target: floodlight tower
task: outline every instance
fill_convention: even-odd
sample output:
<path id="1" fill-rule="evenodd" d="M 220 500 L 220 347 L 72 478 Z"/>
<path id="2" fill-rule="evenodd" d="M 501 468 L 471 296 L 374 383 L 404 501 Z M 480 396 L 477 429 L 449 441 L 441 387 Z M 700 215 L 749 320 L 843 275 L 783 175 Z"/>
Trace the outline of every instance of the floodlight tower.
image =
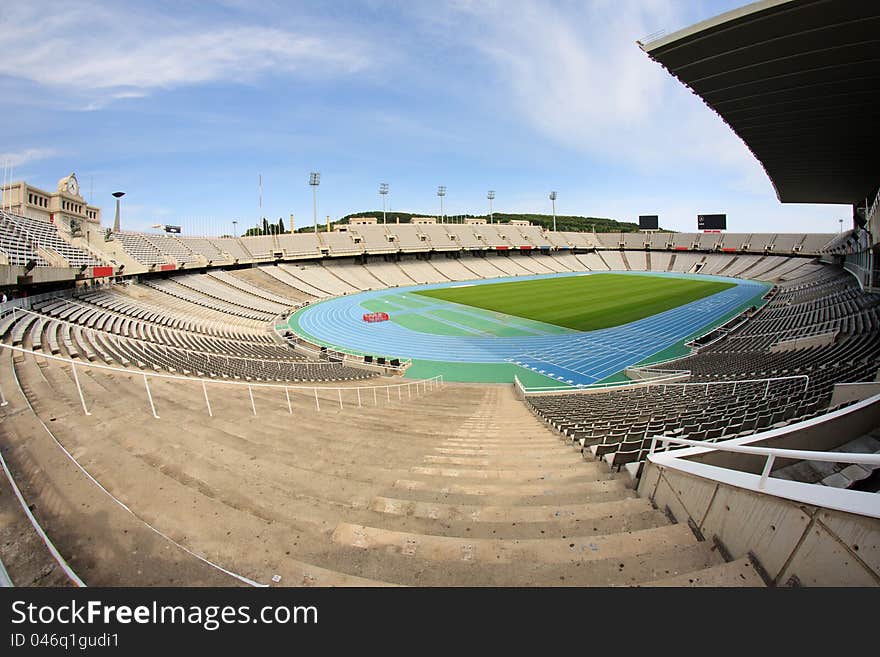
<path id="1" fill-rule="evenodd" d="M 556 232 L 556 222 L 555 201 L 557 198 L 557 191 L 551 191 L 549 197 L 551 201 L 552 205 L 553 223 L 553 232 Z"/>
<path id="2" fill-rule="evenodd" d="M 440 185 L 437 189 L 437 195 L 440 200 L 440 219 L 441 223 L 445 223 L 444 222 L 443 201 L 446 194 L 446 186 Z"/>
<path id="3" fill-rule="evenodd" d="M 379 192 L 382 197 L 383 201 L 383 224 L 387 224 L 386 215 L 386 204 L 387 196 L 389 192 L 389 187 L 388 183 L 381 183 L 379 188 Z"/>
<path id="4" fill-rule="evenodd" d="M 317 188 L 320 183 L 320 173 L 316 172 L 311 172 L 310 174 L 309 183 L 313 190 L 313 214 L 314 232 L 317 233 Z"/>
<path id="5" fill-rule="evenodd" d="M 111 194 L 116 200 L 116 210 L 114 224 L 114 232 L 120 232 L 120 200 L 125 194 L 125 192 L 119 191 Z"/>
<path id="6" fill-rule="evenodd" d="M 492 203 L 495 198 L 495 190 L 489 190 L 487 194 L 487 198 L 489 202 L 489 207 L 490 223 L 494 223 Z"/>
<path id="7" fill-rule="evenodd" d="M 237 220 L 233 220 L 232 223 L 233 227 L 233 231 L 232 235 L 233 237 L 237 237 L 237 229 L 236 229 L 238 221 Z"/>

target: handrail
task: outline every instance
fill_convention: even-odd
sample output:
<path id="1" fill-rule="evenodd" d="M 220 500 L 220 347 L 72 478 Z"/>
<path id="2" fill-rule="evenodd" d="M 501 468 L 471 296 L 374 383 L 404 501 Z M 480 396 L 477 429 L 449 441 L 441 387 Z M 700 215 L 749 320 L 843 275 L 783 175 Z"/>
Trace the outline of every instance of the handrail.
<path id="1" fill-rule="evenodd" d="M 14 585 L 5 568 L 1 559 L 0 562 L 0 588 L 9 588 L 14 586 Z"/>
<path id="2" fill-rule="evenodd" d="M 648 458 L 654 455 L 657 443 L 670 444 L 677 444 L 723 451 L 756 455 L 767 457 L 763 471 L 758 485 L 758 489 L 764 489 L 776 458 L 789 458 L 808 461 L 817 461 L 837 463 L 863 464 L 880 466 L 880 454 L 860 454 L 844 452 L 815 451 L 780 448 L 759 447 L 744 445 L 728 445 L 723 442 L 719 443 L 709 443 L 664 435 L 657 435 L 652 438 L 651 444 L 648 454 Z"/>
<path id="3" fill-rule="evenodd" d="M 243 386 L 251 388 L 266 388 L 282 390 L 352 390 L 404 388 L 416 385 L 435 382 L 442 385 L 444 378 L 442 374 L 428 378 L 409 381 L 405 383 L 389 384 L 373 386 L 310 386 L 287 384 L 274 384 L 245 381 L 236 381 L 169 374 L 137 370 L 130 368 L 122 368 L 83 361 L 75 360 L 14 346 L 4 343 L 0 343 L 0 348 L 6 349 L 68 364 L 74 367 L 82 367 L 105 370 L 129 375 L 137 374 L 152 378 L 159 378 L 224 385 Z"/>
<path id="4" fill-rule="evenodd" d="M 15 496 L 34 530 L 43 542 L 52 557 L 71 582 L 78 587 L 86 587 L 83 581 L 66 561 L 33 514 L 14 479 L 10 470 L 1 452 L 0 453 L 0 465 Z M 13 585 L 4 568 L 3 572 L 9 580 L 9 586 Z M 7 405 L 4 400 L 3 405 Z"/>
<path id="5" fill-rule="evenodd" d="M 657 382 L 668 381 L 678 378 L 681 374 L 676 375 L 667 375 L 644 381 L 633 380 L 604 383 L 586 384 L 580 384 L 565 386 L 525 387 L 520 384 L 524 394 L 528 394 L 550 392 L 562 394 L 569 394 L 581 392 L 589 392 L 595 390 L 600 390 L 631 387 L 644 387 L 647 385 L 653 385 Z"/>
<path id="6" fill-rule="evenodd" d="M 686 372 L 690 374 L 689 370 L 673 371 L 677 373 L 651 379 L 626 381 L 603 384 L 595 384 L 577 387 L 572 386 L 555 388 L 551 387 L 541 387 L 527 388 L 518 383 L 524 395 L 551 392 L 561 394 L 572 394 L 596 390 L 630 388 L 641 388 L 661 385 L 665 388 L 669 386 L 694 387 L 706 387 L 718 385 L 738 385 L 748 383 L 766 383 L 765 396 L 769 393 L 770 384 L 777 381 L 793 380 L 798 379 L 804 380 L 804 393 L 809 389 L 809 376 L 804 374 L 779 377 L 769 377 L 753 379 L 744 379 L 713 381 L 700 381 L 678 382 L 674 381 Z"/>

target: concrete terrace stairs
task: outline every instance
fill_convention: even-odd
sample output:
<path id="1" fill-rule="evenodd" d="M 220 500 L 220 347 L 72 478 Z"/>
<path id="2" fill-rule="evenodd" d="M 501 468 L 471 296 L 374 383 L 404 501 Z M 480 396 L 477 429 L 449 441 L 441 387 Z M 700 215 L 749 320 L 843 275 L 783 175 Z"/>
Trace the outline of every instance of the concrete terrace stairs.
<path id="1" fill-rule="evenodd" d="M 411 400 L 406 393 L 389 399 L 362 389 L 363 406 L 358 408 L 347 390 L 343 408 L 336 404 L 336 389 L 319 391 L 321 411 L 316 411 L 311 393 L 290 391 L 295 415 L 291 418 L 282 397 L 254 387 L 257 418 L 252 414 L 246 387 L 211 387 L 212 418 L 207 416 L 200 384 L 152 379 L 150 385 L 160 418 L 152 418 L 139 372 L 112 373 L 77 367 L 91 416 L 82 413 L 70 366 L 38 357 L 4 352 L 0 361 L 0 384 L 10 401 L 0 424 L 0 441 L 30 504 L 63 555 L 90 585 L 237 584 L 232 578 L 192 555 L 197 554 L 233 572 L 267 584 L 278 574 L 281 586 L 476 585 L 524 586 L 639 585 L 761 585 L 748 562 L 726 563 L 710 541 L 698 541 L 688 526 L 674 523 L 630 489 L 601 462 L 586 462 L 526 409 L 508 386 L 451 385 Z M 65 457 L 40 420 L 99 483 L 131 509 L 123 509 Z M 33 408 L 31 413 L 16 384 L 16 376 Z"/>

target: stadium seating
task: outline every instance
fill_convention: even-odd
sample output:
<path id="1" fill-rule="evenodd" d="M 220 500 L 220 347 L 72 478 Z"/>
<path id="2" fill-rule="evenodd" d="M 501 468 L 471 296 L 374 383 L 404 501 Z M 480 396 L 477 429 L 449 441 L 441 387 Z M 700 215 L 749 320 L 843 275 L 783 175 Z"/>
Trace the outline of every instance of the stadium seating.
<path id="1" fill-rule="evenodd" d="M 103 559 L 77 559 L 78 572 L 90 585 L 129 584 L 225 584 L 234 580 L 182 551 L 181 544 L 207 559 L 262 582 L 277 574 L 282 585 L 501 585 L 505 586 L 658 584 L 683 573 L 741 584 L 762 585 L 747 560 L 727 563 L 709 542 L 699 542 L 686 525 L 676 524 L 610 476 L 601 464 L 585 465 L 573 454 L 560 452 L 558 443 L 506 389 L 449 386 L 411 401 L 361 387 L 362 407 L 351 390 L 342 389 L 344 402 L 340 407 L 335 389 L 320 394 L 320 411 L 310 395 L 290 389 L 293 420 L 282 396 L 254 387 L 254 416 L 246 388 L 210 387 L 213 416 L 207 416 L 202 388 L 185 382 L 152 380 L 151 391 L 160 419 L 152 418 L 141 384 L 118 374 L 79 368 L 79 380 L 93 416 L 83 417 L 71 368 L 29 357 L 10 359 L 7 353 L 0 364 L 0 384 L 11 391 L 19 379 L 33 406 L 12 395 L 0 432 L 13 450 L 45 527 L 66 555 L 73 544 L 98 544 L 110 526 L 131 549 L 108 550 Z M 136 512 L 127 514 L 86 477 L 68 478 L 64 497 L 46 505 L 70 467 L 44 458 L 54 444 L 48 433 L 26 431 L 38 418 L 50 425 L 53 435 L 87 463 L 88 473 Z M 162 539 L 138 518 L 146 518 L 173 540 Z M 132 433 L 133 421 L 145 428 Z"/>
<path id="2" fill-rule="evenodd" d="M 659 366 L 691 373 L 687 384 L 674 383 L 601 393 L 580 393 L 526 397 L 535 412 L 594 458 L 602 458 L 616 468 L 643 460 L 653 438 L 665 434 L 696 440 L 718 441 L 741 436 L 827 412 L 835 383 L 873 381 L 880 366 L 880 295 L 862 293 L 850 275 L 831 268 L 822 268 L 778 285 L 770 302 L 720 339 L 702 348 L 697 354 Z M 798 338 L 830 334 L 830 341 L 798 349 L 797 344 L 774 352 L 774 348 Z"/>
<path id="3" fill-rule="evenodd" d="M 172 256 L 159 250 L 157 246 L 147 239 L 145 235 L 138 233 L 118 232 L 113 234 L 113 239 L 121 243 L 128 254 L 139 262 L 145 265 L 149 265 L 164 264 L 173 262 Z"/>
<path id="4" fill-rule="evenodd" d="M 194 561 L 179 545 L 261 581 L 277 573 L 285 584 L 527 585 L 666 584 L 703 582 L 762 585 L 748 558 L 725 562 L 719 551 L 627 488 L 618 470 L 636 475 L 655 436 L 670 435 L 711 442 L 752 435 L 829 412 L 835 383 L 873 380 L 880 364 L 880 295 L 864 294 L 850 275 L 804 256 L 805 236 L 736 236 L 762 245 L 761 251 L 729 252 L 718 236 L 553 233 L 516 226 L 388 225 L 346 232 L 209 239 L 118 233 L 116 238 L 145 265 L 200 265 L 199 272 L 143 277 L 140 282 L 35 301 L 32 310 L 0 313 L 0 341 L 33 353 L 0 353 L 0 385 L 11 401 L 1 412 L 0 431 L 30 485 L 29 497 L 49 509 L 41 518 L 67 553 L 105 534 L 91 519 L 97 513 L 144 546 L 157 539 L 94 492 L 93 481 L 64 481 L 64 468 L 46 457 L 45 432 L 33 430 L 41 420 L 105 487 L 179 543 L 163 544 L 188 566 L 175 572 L 182 583 L 226 583 L 225 576 Z M 455 385 L 427 394 L 415 384 L 379 377 L 376 372 L 294 350 L 270 330 L 281 316 L 316 299 L 400 285 L 554 273 L 610 270 L 693 272 L 760 279 L 775 283 L 766 306 L 719 329 L 688 357 L 642 371 L 647 375 L 669 367 L 690 371 L 687 380 L 619 390 L 527 396 L 523 405 L 508 387 Z M 133 549 L 76 562 L 89 584 L 157 583 L 153 568 L 131 568 Z M 863 487 L 875 476 L 870 469 L 808 463 L 778 467 L 773 476 L 843 488 Z M 382 241 L 397 248 L 429 245 L 432 254 L 381 253 Z M 839 450 L 877 450 L 877 435 L 868 435 Z M 63 480 L 69 506 L 45 504 Z M 143 374 L 179 375 L 177 380 L 150 379 L 147 401 Z M 558 434 L 574 444 L 581 454 L 559 449 Z M 252 549 L 255 535 L 272 557 Z M 433 242 L 463 254 L 448 258 Z M 123 368 L 112 372 L 89 368 L 90 364 Z M 192 376 L 214 382 L 204 390 Z"/>
<path id="5" fill-rule="evenodd" d="M 162 309 L 115 291 L 98 291 L 70 298 L 62 298 L 36 303 L 32 311 L 8 312 L 0 322 L 0 338 L 7 338 L 13 345 L 47 351 L 64 357 L 103 361 L 107 364 L 190 375 L 260 381 L 345 381 L 372 377 L 375 373 L 328 362 L 313 362 L 271 337 L 261 325 L 252 326 L 244 322 L 232 329 L 228 316 L 222 328 L 183 318 L 180 314 L 168 312 L 176 303 Z M 236 301 L 241 302 L 243 296 L 250 293 L 241 288 L 230 287 Z M 261 296 L 254 304 L 268 302 Z M 200 300 L 187 300 L 202 306 Z M 233 317 L 230 311 L 220 311 Z"/>
<path id="6" fill-rule="evenodd" d="M 60 236 L 55 225 L 46 222 L 17 215 L 4 211 L 0 211 L 0 250 L 8 256 L 10 265 L 25 265 L 33 259 L 39 267 L 51 264 L 38 254 L 38 249 L 50 250 L 62 258 L 71 267 L 102 265 L 104 263 L 87 252 L 74 246 Z"/>

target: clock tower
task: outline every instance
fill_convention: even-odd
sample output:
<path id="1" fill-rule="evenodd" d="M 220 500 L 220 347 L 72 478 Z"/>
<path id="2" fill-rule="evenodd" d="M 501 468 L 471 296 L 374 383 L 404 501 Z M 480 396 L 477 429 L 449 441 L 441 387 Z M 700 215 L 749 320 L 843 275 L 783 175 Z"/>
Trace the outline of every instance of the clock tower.
<path id="1" fill-rule="evenodd" d="M 71 174 L 59 180 L 57 190 L 60 193 L 66 194 L 80 199 L 82 198 L 79 193 L 79 184 L 74 172 Z"/>

